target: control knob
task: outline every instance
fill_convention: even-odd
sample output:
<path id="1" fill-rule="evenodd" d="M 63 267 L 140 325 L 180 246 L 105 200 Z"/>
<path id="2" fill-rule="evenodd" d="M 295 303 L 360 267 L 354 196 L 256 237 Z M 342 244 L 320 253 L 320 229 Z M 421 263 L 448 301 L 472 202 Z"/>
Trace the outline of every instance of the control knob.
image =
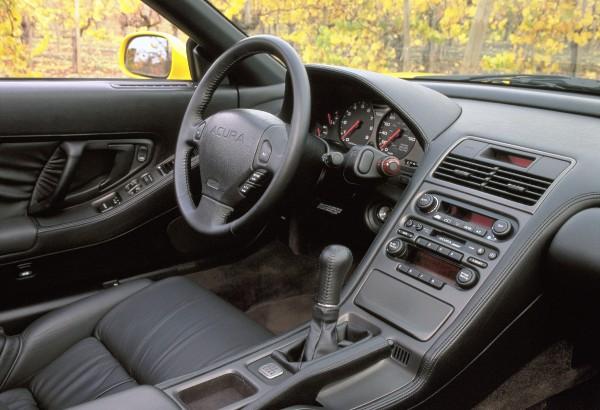
<path id="1" fill-rule="evenodd" d="M 472 269 L 468 268 L 463 268 L 456 274 L 456 282 L 461 288 L 465 289 L 469 289 L 473 287 L 478 281 L 479 277 L 476 271 Z"/>
<path id="2" fill-rule="evenodd" d="M 430 213 L 434 211 L 438 208 L 439 204 L 438 198 L 431 194 L 422 194 L 418 199 L 416 204 L 418 209 L 425 213 Z"/>
<path id="3" fill-rule="evenodd" d="M 395 239 L 390 240 L 386 246 L 386 253 L 390 256 L 396 258 L 402 258 L 406 254 L 407 250 L 407 245 L 402 239 L 398 238 L 393 238 Z"/>
<path id="4" fill-rule="evenodd" d="M 507 237 L 512 231 L 512 225 L 508 220 L 500 219 L 495 221 L 492 227 L 492 232 L 497 236 L 495 237 L 502 238 Z"/>

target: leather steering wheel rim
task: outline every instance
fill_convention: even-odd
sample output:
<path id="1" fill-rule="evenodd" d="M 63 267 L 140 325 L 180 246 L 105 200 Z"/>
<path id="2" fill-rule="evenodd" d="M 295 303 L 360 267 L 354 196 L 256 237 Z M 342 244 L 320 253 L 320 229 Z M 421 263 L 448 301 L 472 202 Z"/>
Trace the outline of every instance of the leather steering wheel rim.
<path id="1" fill-rule="evenodd" d="M 259 225 L 282 198 L 298 169 L 309 127 L 311 101 L 309 80 L 305 67 L 296 51 L 285 41 L 275 36 L 260 35 L 243 39 L 222 54 L 208 69 L 191 98 L 183 118 L 176 145 L 174 174 L 176 198 L 182 214 L 190 226 L 199 233 L 210 236 L 229 236 Z M 190 175 L 190 162 L 194 150 L 210 149 L 214 146 L 224 145 L 225 138 L 237 137 L 238 144 L 230 143 L 227 147 L 234 151 L 239 148 L 241 154 L 233 157 L 237 159 L 243 157 L 240 162 L 249 163 L 248 156 L 256 142 L 256 155 L 260 149 L 268 134 L 287 134 L 287 143 L 281 155 L 271 155 L 278 163 L 264 165 L 273 172 L 270 182 L 258 200 L 243 214 L 230 222 L 228 218 L 235 208 L 226 201 L 221 202 L 220 198 L 236 196 L 231 187 L 222 187 L 217 178 L 203 178 L 202 196 L 197 206 L 193 198 Z M 217 119 L 223 126 L 219 127 L 210 125 L 212 117 L 217 117 L 221 112 L 204 119 L 206 109 L 217 87 L 232 67 L 237 63 L 251 56 L 266 53 L 278 57 L 286 66 L 292 90 L 293 108 L 290 124 L 285 124 L 274 116 L 255 110 L 227 110 Z M 209 157 L 205 162 L 220 167 L 222 174 L 229 171 L 222 163 L 228 158 L 218 158 L 219 164 Z M 242 129 L 250 129 L 247 133 L 226 128 L 229 123 L 239 124 Z M 206 166 L 201 170 L 201 174 L 208 174 L 212 171 Z M 257 159 L 253 159 L 251 170 L 255 168 Z M 253 128 L 254 123 L 261 123 L 261 127 Z M 231 162 L 233 168 L 237 163 Z M 262 132 L 261 136 L 253 135 Z"/>

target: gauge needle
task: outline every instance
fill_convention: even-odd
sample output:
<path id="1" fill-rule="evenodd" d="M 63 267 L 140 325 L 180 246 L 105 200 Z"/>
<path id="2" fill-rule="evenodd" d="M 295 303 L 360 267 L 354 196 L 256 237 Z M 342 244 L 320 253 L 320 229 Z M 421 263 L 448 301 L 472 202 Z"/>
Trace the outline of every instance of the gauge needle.
<path id="1" fill-rule="evenodd" d="M 380 149 L 382 149 L 382 150 L 386 148 L 401 134 L 402 130 L 401 128 L 397 128 L 383 143 L 380 144 Z"/>
<path id="2" fill-rule="evenodd" d="M 356 120 L 340 138 L 342 140 L 343 140 L 353 132 L 361 125 L 362 121 L 360 120 Z"/>

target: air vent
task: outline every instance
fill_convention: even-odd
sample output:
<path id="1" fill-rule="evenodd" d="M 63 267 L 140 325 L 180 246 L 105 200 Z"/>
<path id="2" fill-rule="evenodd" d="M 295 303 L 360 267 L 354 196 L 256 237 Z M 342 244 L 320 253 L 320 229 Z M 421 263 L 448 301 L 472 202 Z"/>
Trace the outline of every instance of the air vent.
<path id="1" fill-rule="evenodd" d="M 436 169 L 433 176 L 437 178 L 484 192 L 526 205 L 535 205 L 552 183 L 551 179 L 532 175 L 501 166 L 474 159 L 462 157 L 454 154 L 449 154 Z"/>
<path id="2" fill-rule="evenodd" d="M 410 352 L 394 341 L 392 345 L 391 358 L 404 366 L 407 366 L 409 362 L 410 356 Z"/>

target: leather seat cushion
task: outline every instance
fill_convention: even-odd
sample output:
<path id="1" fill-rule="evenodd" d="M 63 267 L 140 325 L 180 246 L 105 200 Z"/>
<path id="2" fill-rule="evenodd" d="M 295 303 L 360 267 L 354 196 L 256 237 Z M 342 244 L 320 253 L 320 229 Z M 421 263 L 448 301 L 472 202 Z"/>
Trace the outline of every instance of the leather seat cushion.
<path id="1" fill-rule="evenodd" d="M 96 338 L 88 337 L 75 344 L 34 377 L 30 385 L 31 390 L 38 403 L 39 407 L 46 409 L 60 409 L 98 398 L 137 386 L 135 382 L 105 347 Z"/>
<path id="2" fill-rule="evenodd" d="M 208 365 L 241 352 L 272 337 L 271 333 L 250 319 L 243 313 L 214 294 L 200 287 L 188 279 L 180 277 L 174 277 L 159 282 L 146 288 L 126 299 L 110 311 L 100 322 L 96 330 L 96 336 L 116 358 L 130 375 L 141 384 L 154 384 L 204 368 Z"/>
<path id="3" fill-rule="evenodd" d="M 147 281 L 132 282 L 82 300 L 39 319 L 27 328 L 21 336 L 9 336 L 0 348 L 0 360 L 4 349 L 8 352 L 19 351 L 18 356 L 6 365 L 14 370 L 4 377 L 3 388 L 8 390 L 0 394 L 0 410 L 61 409 L 104 397 L 143 384 L 154 385 L 199 370 L 268 340 L 272 335 L 241 312 L 209 291 L 203 289 L 188 279 L 177 277 L 154 283 Z"/>
<path id="4" fill-rule="evenodd" d="M 19 388 L 10 390 L 0 393 L 0 410 L 38 410 L 38 407 L 31 393 L 28 389 L 23 388 Z"/>

